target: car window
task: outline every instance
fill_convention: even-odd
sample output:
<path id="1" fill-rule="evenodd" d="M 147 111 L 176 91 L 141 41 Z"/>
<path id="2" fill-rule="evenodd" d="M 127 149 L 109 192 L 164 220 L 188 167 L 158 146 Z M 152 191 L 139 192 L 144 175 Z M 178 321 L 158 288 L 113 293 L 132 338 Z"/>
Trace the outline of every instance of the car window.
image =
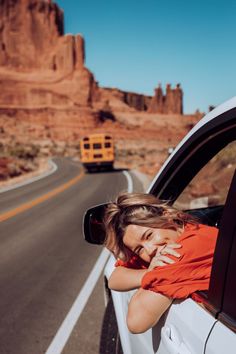
<path id="1" fill-rule="evenodd" d="M 215 206 L 224 204 L 236 165 L 236 140 L 230 143 L 210 160 L 198 173 L 192 180 L 175 201 L 174 206 L 178 208 L 190 210 L 199 208 Z"/>

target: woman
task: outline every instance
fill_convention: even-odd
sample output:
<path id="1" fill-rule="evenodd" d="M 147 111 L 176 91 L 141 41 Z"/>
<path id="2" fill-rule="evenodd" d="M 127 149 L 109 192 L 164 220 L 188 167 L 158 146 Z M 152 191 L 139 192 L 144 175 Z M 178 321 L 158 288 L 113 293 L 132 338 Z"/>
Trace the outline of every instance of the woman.
<path id="1" fill-rule="evenodd" d="M 104 223 L 106 231 L 106 238 L 105 245 L 117 258 L 116 268 L 109 279 L 109 287 L 114 290 L 125 291 L 138 288 L 131 300 L 128 307 L 127 322 L 129 330 L 133 333 L 141 333 L 155 325 L 174 299 L 184 299 L 198 290 L 207 290 L 209 286 L 210 275 L 216 241 L 218 232 L 217 228 L 199 224 L 193 217 L 168 205 L 157 200 L 153 195 L 136 193 L 132 194 L 121 194 L 114 203 L 109 204 L 105 212 Z"/>

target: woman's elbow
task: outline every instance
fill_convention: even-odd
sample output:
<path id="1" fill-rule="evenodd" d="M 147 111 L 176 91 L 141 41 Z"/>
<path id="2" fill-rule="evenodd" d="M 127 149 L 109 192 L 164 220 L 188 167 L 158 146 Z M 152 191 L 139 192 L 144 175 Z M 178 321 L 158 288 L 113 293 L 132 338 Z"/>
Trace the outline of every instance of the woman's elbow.
<path id="1" fill-rule="evenodd" d="M 127 316 L 127 326 L 129 331 L 133 334 L 139 334 L 144 332 L 143 328 L 140 328 L 140 324 L 135 321 L 135 319 L 131 318 L 129 317 L 131 316 Z"/>
<path id="2" fill-rule="evenodd" d="M 151 324 L 143 323 L 145 322 L 137 318 L 137 316 L 133 315 L 131 315 L 128 313 L 126 321 L 127 321 L 127 326 L 129 331 L 133 334 L 138 334 L 142 333 L 146 331 L 152 327 Z"/>
<path id="3" fill-rule="evenodd" d="M 128 309 L 126 320 L 128 329 L 131 333 L 136 334 L 142 333 L 146 331 L 151 328 L 153 324 L 146 315 L 145 311 L 142 311 L 142 308 L 139 303 L 134 296 L 131 300 L 129 304 Z"/>
<path id="4" fill-rule="evenodd" d="M 162 314 L 159 309 L 155 311 L 155 304 L 152 305 L 150 302 L 150 296 L 153 297 L 153 293 L 142 289 L 139 289 L 133 296 L 130 301 L 128 308 L 127 319 L 127 326 L 130 332 L 135 334 L 142 333 L 153 327 L 159 320 Z"/>
<path id="5" fill-rule="evenodd" d="M 117 285 L 115 281 L 113 281 L 112 275 L 108 280 L 108 288 L 112 290 L 116 290 L 116 285 Z"/>
<path id="6" fill-rule="evenodd" d="M 109 278 L 108 281 L 108 285 L 109 289 L 117 291 L 123 291 L 122 286 L 122 284 L 119 277 L 114 271 Z"/>

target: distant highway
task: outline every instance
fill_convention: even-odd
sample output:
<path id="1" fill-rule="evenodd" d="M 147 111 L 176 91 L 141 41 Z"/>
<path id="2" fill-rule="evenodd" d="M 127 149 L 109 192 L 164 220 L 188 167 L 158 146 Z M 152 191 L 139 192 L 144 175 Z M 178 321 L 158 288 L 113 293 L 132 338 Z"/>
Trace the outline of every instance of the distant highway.
<path id="1" fill-rule="evenodd" d="M 126 175 L 121 171 L 88 174 L 84 173 L 80 164 L 67 159 L 56 159 L 57 171 L 51 175 L 42 179 L 19 188 L 5 192 L 0 194 L 0 335 L 0 354 L 37 354 L 46 353 L 52 341 L 75 301 L 101 252 L 103 247 L 89 245 L 82 238 L 82 217 L 85 210 L 90 206 L 110 200 L 121 190 L 127 190 L 128 180 Z M 104 308 L 101 279 L 100 280 L 65 346 L 63 353 L 72 354 L 96 354 L 98 348 L 101 320 Z M 141 183 L 133 176 L 129 175 L 136 190 L 142 190 Z"/>

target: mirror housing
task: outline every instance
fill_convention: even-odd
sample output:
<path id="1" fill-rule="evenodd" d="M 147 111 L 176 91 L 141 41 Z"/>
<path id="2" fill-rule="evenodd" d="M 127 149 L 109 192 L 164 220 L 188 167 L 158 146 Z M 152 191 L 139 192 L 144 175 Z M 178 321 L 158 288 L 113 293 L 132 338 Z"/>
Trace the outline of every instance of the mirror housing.
<path id="1" fill-rule="evenodd" d="M 84 237 L 86 241 L 92 244 L 102 245 L 104 243 L 106 234 L 105 235 L 105 231 L 103 223 L 103 218 L 105 210 L 109 203 L 104 203 L 106 204 L 102 204 L 94 206 L 90 208 L 85 212 L 83 220 L 83 231 Z"/>

